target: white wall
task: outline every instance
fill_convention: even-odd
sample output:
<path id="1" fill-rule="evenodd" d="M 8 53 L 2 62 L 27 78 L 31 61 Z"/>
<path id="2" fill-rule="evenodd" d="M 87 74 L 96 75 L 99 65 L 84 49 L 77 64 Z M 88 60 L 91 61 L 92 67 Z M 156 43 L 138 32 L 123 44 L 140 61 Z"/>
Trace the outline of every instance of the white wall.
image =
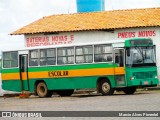
<path id="1" fill-rule="evenodd" d="M 26 35 L 25 37 L 25 41 L 28 41 L 29 44 L 37 45 L 60 46 L 67 44 L 72 44 L 89 43 L 103 41 L 120 40 L 124 39 L 123 40 L 131 38 L 152 38 L 154 43 L 155 45 L 156 43 L 156 49 L 157 63 L 159 78 L 160 80 L 160 53 L 159 55 L 160 47 L 160 27 L 146 27 L 142 28 L 135 28 L 119 29 L 112 31 L 93 31 L 75 32 L 68 32 L 56 34 L 48 35 L 39 34 L 33 35 Z M 27 42 L 24 43 L 26 43 L 25 46 L 27 46 Z M 34 47 L 36 46 L 31 46 Z"/>

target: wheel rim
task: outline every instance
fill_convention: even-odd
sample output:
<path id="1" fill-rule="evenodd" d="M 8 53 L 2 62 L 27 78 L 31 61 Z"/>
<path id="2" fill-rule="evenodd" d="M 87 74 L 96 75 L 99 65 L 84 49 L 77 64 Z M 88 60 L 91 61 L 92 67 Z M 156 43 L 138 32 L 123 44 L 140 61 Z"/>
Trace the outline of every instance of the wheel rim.
<path id="1" fill-rule="evenodd" d="M 45 93 L 45 89 L 44 86 L 40 86 L 39 90 L 41 94 L 44 94 Z"/>
<path id="2" fill-rule="evenodd" d="M 43 96 L 46 94 L 46 89 L 44 85 L 42 84 L 41 83 L 38 87 L 37 91 L 38 95 L 42 97 Z"/>
<path id="3" fill-rule="evenodd" d="M 104 84 L 103 82 L 102 89 L 104 93 L 108 93 L 110 90 L 110 84 L 106 82 Z"/>

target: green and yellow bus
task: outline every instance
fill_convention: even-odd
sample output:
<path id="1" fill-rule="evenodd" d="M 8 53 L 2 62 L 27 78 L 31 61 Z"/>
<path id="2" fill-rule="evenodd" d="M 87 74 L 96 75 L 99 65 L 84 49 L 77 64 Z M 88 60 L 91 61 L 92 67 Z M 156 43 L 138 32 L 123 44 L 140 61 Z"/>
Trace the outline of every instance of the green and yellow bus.
<path id="1" fill-rule="evenodd" d="M 122 90 L 126 94 L 132 94 L 136 91 L 137 87 L 148 87 L 157 86 L 159 83 L 157 76 L 156 58 L 155 49 L 155 45 L 153 45 L 152 39 L 140 38 L 133 39 L 123 40 L 94 43 L 73 45 L 64 45 L 52 47 L 47 47 L 13 51 L 2 51 L 2 87 L 4 90 L 17 91 L 15 92 L 28 91 L 33 92 L 40 97 L 51 97 L 54 91 L 61 96 L 69 96 L 73 94 L 75 89 L 91 89 L 96 88 L 97 91 L 103 95 L 112 95 L 114 92 L 114 90 Z"/>

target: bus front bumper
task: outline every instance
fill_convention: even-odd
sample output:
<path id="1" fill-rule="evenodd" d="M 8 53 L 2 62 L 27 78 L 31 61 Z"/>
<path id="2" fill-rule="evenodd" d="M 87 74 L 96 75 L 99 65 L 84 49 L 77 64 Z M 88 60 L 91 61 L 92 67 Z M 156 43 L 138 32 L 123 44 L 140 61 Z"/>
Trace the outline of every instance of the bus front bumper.
<path id="1" fill-rule="evenodd" d="M 128 86 L 137 86 L 144 87 L 151 86 L 149 87 L 156 86 L 159 84 L 159 80 L 156 78 L 154 79 L 144 79 L 146 80 L 142 79 L 144 80 L 139 79 L 135 79 L 131 80 L 128 82 Z"/>

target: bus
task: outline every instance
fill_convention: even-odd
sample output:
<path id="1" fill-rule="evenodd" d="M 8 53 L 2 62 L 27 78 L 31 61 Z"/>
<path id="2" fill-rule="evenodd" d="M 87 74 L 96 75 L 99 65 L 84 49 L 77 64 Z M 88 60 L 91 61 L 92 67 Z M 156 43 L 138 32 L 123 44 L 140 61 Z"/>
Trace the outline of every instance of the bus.
<path id="1" fill-rule="evenodd" d="M 74 90 L 87 89 L 96 89 L 98 93 L 100 93 L 105 96 L 106 95 L 112 95 L 116 89 L 117 91 L 121 90 L 126 94 L 134 94 L 138 87 L 150 87 L 157 86 L 159 83 L 157 76 L 156 55 L 155 46 L 150 38 L 136 38 L 132 39 L 113 41 L 83 44 L 73 45 L 65 45 L 50 47 L 45 47 L 21 50 L 3 51 L 2 54 L 2 88 L 5 90 L 20 92 L 24 91 L 28 91 L 42 98 L 45 97 L 51 97 L 54 91 L 61 96 L 71 96 L 74 92 Z"/>

